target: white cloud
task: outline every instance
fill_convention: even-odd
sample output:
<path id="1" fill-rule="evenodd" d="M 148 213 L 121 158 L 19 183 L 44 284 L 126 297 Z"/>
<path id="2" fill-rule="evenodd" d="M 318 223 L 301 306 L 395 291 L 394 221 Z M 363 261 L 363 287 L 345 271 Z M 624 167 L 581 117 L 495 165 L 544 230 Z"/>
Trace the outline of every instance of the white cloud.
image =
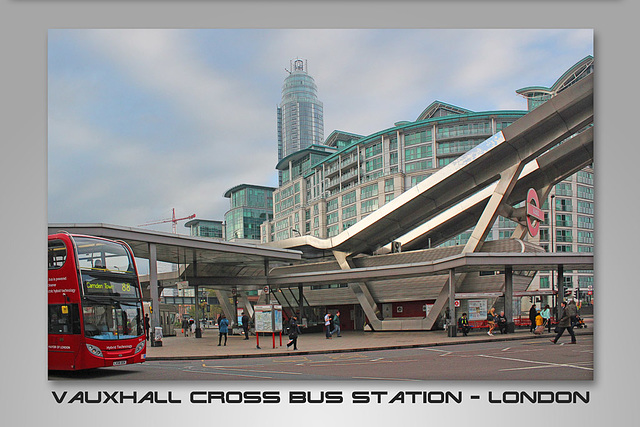
<path id="1" fill-rule="evenodd" d="M 236 184 L 275 185 L 276 139 L 276 106 L 280 101 L 280 89 L 291 59 L 298 57 L 308 60 L 309 71 L 317 83 L 325 114 L 325 136 L 337 129 L 366 135 L 391 126 L 398 120 L 413 120 L 435 99 L 471 109 L 522 109 L 527 105 L 514 92 L 524 86 L 549 84 L 590 49 L 592 32 L 551 30 L 375 30 L 255 30 L 237 33 L 246 47 L 240 46 L 231 32 L 193 32 L 186 30 L 72 30 L 63 39 L 51 38 L 49 136 L 49 217 L 52 222 L 109 222 L 131 226 L 168 216 L 173 206 L 182 215 L 195 213 L 201 218 L 221 220 L 230 203 L 222 194 Z M 81 67 L 62 69 L 56 55 L 69 61 L 81 58 Z M 65 53 L 58 45 L 73 44 Z"/>

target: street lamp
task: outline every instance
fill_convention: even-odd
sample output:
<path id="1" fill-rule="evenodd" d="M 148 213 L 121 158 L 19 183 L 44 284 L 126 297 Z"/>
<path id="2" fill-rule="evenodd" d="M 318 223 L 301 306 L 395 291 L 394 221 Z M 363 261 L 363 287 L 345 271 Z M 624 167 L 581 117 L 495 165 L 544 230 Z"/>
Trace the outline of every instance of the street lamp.
<path id="1" fill-rule="evenodd" d="M 291 231 L 299 234 L 297 235 L 301 237 L 301 235 L 300 231 L 299 231 L 296 229 L 291 229 L 293 230 Z"/>

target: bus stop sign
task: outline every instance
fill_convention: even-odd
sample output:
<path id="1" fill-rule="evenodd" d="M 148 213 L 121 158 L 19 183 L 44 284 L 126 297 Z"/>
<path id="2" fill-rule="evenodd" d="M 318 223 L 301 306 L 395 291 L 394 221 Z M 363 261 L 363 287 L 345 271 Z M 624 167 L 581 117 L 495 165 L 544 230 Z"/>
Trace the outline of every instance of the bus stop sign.
<path id="1" fill-rule="evenodd" d="M 529 233 L 532 237 L 536 236 L 539 230 L 540 222 L 544 220 L 544 214 L 540 207 L 540 203 L 536 191 L 532 188 L 530 188 L 527 193 L 526 206 L 526 215 L 527 225 Z"/>

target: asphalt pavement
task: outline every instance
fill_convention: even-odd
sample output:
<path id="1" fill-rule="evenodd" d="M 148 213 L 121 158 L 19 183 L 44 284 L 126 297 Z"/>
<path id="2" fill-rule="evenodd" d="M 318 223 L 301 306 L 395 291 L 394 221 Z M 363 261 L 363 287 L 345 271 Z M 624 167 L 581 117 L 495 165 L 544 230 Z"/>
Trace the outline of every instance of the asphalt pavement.
<path id="1" fill-rule="evenodd" d="M 214 328 L 204 328 L 201 338 L 195 338 L 191 332 L 187 338 L 180 333 L 175 336 L 163 337 L 161 346 L 147 346 L 147 361 L 166 360 L 215 359 L 228 358 L 261 357 L 308 354 L 317 354 L 407 348 L 428 347 L 479 342 L 519 340 L 536 338 L 547 341 L 555 335 L 554 331 L 537 336 L 529 332 L 529 328 L 518 328 L 514 333 L 506 334 L 497 333 L 492 336 L 487 335 L 487 329 L 472 330 L 466 338 L 460 333 L 455 337 L 448 337 L 446 331 L 410 331 L 386 332 L 342 331 L 342 337 L 334 336 L 328 340 L 323 333 L 307 333 L 303 330 L 298 339 L 298 351 L 286 347 L 289 338 L 285 335 L 260 334 L 259 338 L 253 335 L 247 340 L 241 335 L 228 335 L 227 345 L 218 345 L 218 330 Z M 583 317 L 588 328 L 574 329 L 579 341 L 580 335 L 593 334 L 593 317 Z M 558 343 L 570 342 L 570 336 L 566 331 Z"/>

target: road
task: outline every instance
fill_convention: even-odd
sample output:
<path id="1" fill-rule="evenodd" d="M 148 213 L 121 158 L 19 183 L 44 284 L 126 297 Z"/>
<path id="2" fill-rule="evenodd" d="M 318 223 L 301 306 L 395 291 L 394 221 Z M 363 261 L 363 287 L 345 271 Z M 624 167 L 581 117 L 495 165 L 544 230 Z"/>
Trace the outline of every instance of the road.
<path id="1" fill-rule="evenodd" d="M 49 372 L 49 380 L 89 379 L 110 380 L 213 380 L 224 381 L 247 380 L 382 380 L 405 381 L 438 380 L 593 380 L 593 335 L 579 336 L 578 345 L 568 345 L 568 337 L 563 337 L 560 343 L 554 345 L 546 339 L 532 339 L 512 341 L 487 342 L 442 346 L 374 351 L 321 354 L 294 354 L 290 356 L 204 360 L 151 361 L 144 364 L 100 369 L 79 373 Z"/>

